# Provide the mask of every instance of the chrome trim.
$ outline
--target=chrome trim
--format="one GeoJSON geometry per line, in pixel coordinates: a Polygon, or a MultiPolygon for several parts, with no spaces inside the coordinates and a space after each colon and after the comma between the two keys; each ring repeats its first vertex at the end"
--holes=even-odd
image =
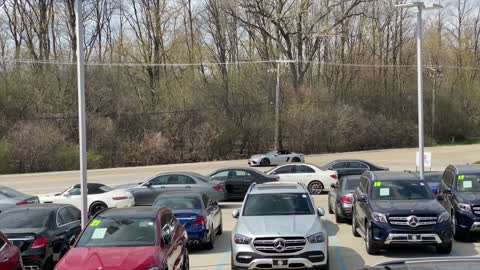
{"type": "Polygon", "coordinates": [[[399,243],[432,243],[441,244],[442,242],[441,238],[436,234],[417,234],[411,233],[413,234],[389,234],[384,243],[386,244],[399,243]],[[421,238],[414,240],[409,238],[416,238],[418,236],[421,238]],[[433,238],[433,240],[427,239],[424,240],[423,238],[433,238]]]}
{"type": "Polygon", "coordinates": [[[42,270],[37,266],[31,266],[25,265],[24,268],[26,270],[42,270]]]}
{"type": "Polygon", "coordinates": [[[259,265],[270,265],[270,267],[264,267],[262,266],[261,269],[296,269],[313,268],[314,265],[307,259],[301,258],[291,258],[289,259],[281,259],[284,260],[288,260],[287,265],[283,266],[278,266],[274,267],[273,264],[273,259],[256,259],[251,262],[248,267],[249,270],[252,269],[259,269],[259,265]],[[301,267],[290,267],[291,264],[303,264],[303,266],[301,267]]]}
{"type": "Polygon", "coordinates": [[[470,228],[470,231],[475,232],[480,232],[480,222],[474,222],[470,228]]]}

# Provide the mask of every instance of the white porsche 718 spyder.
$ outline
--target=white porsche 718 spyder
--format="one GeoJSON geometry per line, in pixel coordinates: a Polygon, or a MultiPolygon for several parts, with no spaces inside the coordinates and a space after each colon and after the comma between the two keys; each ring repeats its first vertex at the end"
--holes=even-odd
{"type": "Polygon", "coordinates": [[[299,162],[304,162],[304,154],[300,153],[296,153],[285,150],[274,150],[264,154],[260,154],[252,156],[248,161],[248,164],[252,166],[264,166],[277,165],[286,163],[299,162]]]}
{"type": "MultiPolygon", "coordinates": [[[[102,184],[92,183],[87,183],[87,192],[89,215],[91,216],[95,215],[99,211],[108,208],[117,207],[115,208],[131,207],[135,204],[133,195],[129,192],[122,189],[114,190],[111,188],[102,184]]],[[[60,193],[49,194],[41,196],[39,196],[40,203],[53,203],[70,204],[80,208],[81,206],[81,192],[80,185],[76,184],[68,188],[64,191],[60,193]]]]}

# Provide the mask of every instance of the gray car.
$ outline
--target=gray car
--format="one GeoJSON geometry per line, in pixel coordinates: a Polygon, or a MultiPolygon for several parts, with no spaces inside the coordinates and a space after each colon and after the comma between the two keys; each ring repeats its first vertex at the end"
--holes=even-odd
{"type": "Polygon", "coordinates": [[[28,204],[39,203],[39,200],[37,196],[28,195],[20,192],[11,188],[4,186],[0,186],[0,212],[12,207],[16,205],[21,205],[28,204]]]}
{"type": "Polygon", "coordinates": [[[328,195],[328,209],[330,214],[335,214],[335,218],[337,223],[342,223],[352,219],[353,193],[358,186],[360,182],[360,175],[342,176],[337,183],[333,184],[331,189],[328,195]]]}
{"type": "Polygon", "coordinates": [[[134,197],[136,206],[141,205],[152,205],[158,196],[163,193],[185,191],[191,193],[206,194],[213,200],[218,202],[225,200],[225,185],[223,182],[210,179],[202,175],[191,172],[176,172],[172,173],[165,173],[157,175],[139,184],[130,184],[117,186],[115,189],[126,189],[132,193],[134,197]]]}

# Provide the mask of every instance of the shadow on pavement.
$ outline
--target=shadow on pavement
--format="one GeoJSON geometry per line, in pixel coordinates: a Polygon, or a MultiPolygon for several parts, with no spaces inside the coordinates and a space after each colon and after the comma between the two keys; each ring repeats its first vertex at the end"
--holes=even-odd
{"type": "Polygon", "coordinates": [[[189,250],[190,254],[193,255],[206,255],[219,254],[232,251],[231,250],[231,231],[228,231],[224,230],[222,235],[217,235],[215,241],[214,249],[212,250],[205,249],[201,246],[197,246],[197,247],[192,246],[189,250]]]}
{"type": "Polygon", "coordinates": [[[324,218],[323,220],[326,231],[327,229],[328,236],[335,236],[339,231],[339,227],[336,223],[331,221],[331,220],[324,218]]]}
{"type": "Polygon", "coordinates": [[[354,250],[350,248],[341,246],[329,246],[330,261],[329,262],[330,266],[330,270],[354,270],[359,269],[365,266],[365,262],[361,255],[354,250]]]}

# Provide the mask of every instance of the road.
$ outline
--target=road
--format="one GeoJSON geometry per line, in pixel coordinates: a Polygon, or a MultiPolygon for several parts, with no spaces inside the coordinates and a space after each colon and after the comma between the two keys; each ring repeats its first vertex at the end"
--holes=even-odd
{"type": "MultiPolygon", "coordinates": [[[[327,215],[323,220],[329,234],[331,270],[351,270],[393,259],[432,256],[437,256],[433,248],[399,248],[389,251],[377,256],[371,256],[366,253],[364,242],[361,238],[353,237],[350,224],[336,224],[333,215],[327,215]]],[[[170,171],[192,171],[205,174],[220,168],[235,166],[246,166],[246,160],[236,160],[232,161],[224,161],[142,167],[98,170],[89,171],[89,181],[115,185],[132,182],[139,182],[158,173],[170,171]]],[[[224,234],[217,238],[215,249],[207,251],[197,250],[191,250],[191,269],[210,270],[230,270],[230,238],[235,222],[231,215],[232,211],[240,206],[240,203],[222,203],[224,227],[224,234]]],[[[394,149],[386,150],[317,155],[306,156],[306,162],[317,164],[324,164],[334,159],[347,158],[365,159],[394,170],[415,170],[415,155],[416,149],[394,149]]],[[[40,194],[62,190],[68,186],[79,181],[78,172],[73,171],[69,172],[60,172],[17,175],[6,175],[0,176],[0,183],[31,194],[40,194]]],[[[468,145],[464,146],[449,146],[425,148],[433,153],[433,170],[442,170],[449,164],[472,163],[480,160],[480,145],[468,145]]],[[[466,256],[480,254],[480,242],[468,243],[455,242],[452,254],[466,256]]],[[[316,205],[326,209],[327,203],[326,194],[315,197],[316,205]]]]}

